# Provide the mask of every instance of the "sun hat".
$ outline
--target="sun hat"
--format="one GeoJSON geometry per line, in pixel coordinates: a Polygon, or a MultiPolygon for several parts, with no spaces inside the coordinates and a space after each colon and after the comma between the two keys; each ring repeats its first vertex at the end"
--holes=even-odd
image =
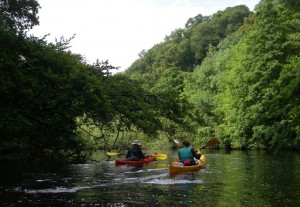
{"type": "Polygon", "coordinates": [[[134,140],[132,143],[132,145],[139,145],[140,147],[141,144],[139,140],[134,140]]]}

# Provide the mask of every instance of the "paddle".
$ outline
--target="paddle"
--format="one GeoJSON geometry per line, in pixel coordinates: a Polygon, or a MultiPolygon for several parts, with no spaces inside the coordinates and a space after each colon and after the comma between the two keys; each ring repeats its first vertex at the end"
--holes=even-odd
{"type": "MultiPolygon", "coordinates": [[[[157,157],[155,158],[159,160],[163,160],[167,159],[167,155],[165,154],[158,153],[151,155],[157,157]]],[[[119,154],[121,153],[115,152],[107,152],[106,154],[109,156],[114,156],[119,154]]]]}
{"type": "Polygon", "coordinates": [[[219,141],[215,139],[211,139],[213,140],[209,140],[206,145],[200,148],[200,150],[205,148],[208,147],[218,144],[219,144],[219,141]]]}
{"type": "Polygon", "coordinates": [[[107,152],[106,154],[109,156],[114,156],[119,154],[121,153],[115,152],[107,152]]]}
{"type": "Polygon", "coordinates": [[[209,147],[215,145],[219,143],[219,141],[215,139],[211,140],[209,140],[206,145],[202,147],[197,149],[196,152],[198,155],[201,155],[201,149],[203,149],[207,147],[209,147]]]}
{"type": "Polygon", "coordinates": [[[164,160],[167,159],[167,155],[166,154],[161,154],[159,153],[152,155],[156,157],[156,159],[160,160],[164,160]]]}
{"type": "Polygon", "coordinates": [[[178,146],[180,144],[179,141],[174,139],[173,142],[177,144],[178,146]]]}

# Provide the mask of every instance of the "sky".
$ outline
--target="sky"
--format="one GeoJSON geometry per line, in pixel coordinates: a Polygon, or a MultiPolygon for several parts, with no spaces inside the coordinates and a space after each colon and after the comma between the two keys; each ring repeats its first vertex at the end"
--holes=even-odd
{"type": "Polygon", "coordinates": [[[40,24],[34,27],[30,33],[38,37],[42,37],[47,34],[51,35],[46,39],[50,42],[54,42],[55,38],[59,39],[63,36],[67,39],[71,37],[75,34],[75,39],[71,40],[70,49],[73,53],[81,54],[90,64],[94,63],[98,58],[101,61],[109,60],[110,65],[121,68],[117,71],[122,71],[126,69],[138,58],[138,54],[143,50],[147,50],[153,47],[154,45],[164,41],[164,38],[176,29],[184,28],[187,20],[200,14],[204,16],[213,14],[220,10],[224,10],[228,7],[231,7],[242,4],[247,6],[252,12],[260,0],[83,0],[37,0],[41,7],[38,13],[40,24]]]}

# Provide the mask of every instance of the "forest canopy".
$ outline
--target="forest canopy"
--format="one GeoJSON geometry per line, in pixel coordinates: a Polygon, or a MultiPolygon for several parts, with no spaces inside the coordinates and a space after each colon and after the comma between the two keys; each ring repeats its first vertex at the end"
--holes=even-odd
{"type": "Polygon", "coordinates": [[[124,73],[129,77],[140,81],[144,88],[168,91],[187,101],[191,106],[188,112],[191,116],[186,116],[186,121],[191,126],[189,133],[195,142],[217,138],[222,142],[221,146],[236,149],[299,149],[300,145],[300,90],[299,74],[300,34],[300,12],[299,2],[295,0],[262,0],[256,7],[255,13],[249,11],[247,7],[243,5],[225,9],[210,16],[204,16],[200,14],[188,20],[185,28],[175,30],[161,43],[144,52],[143,57],[137,59],[124,73]]]}

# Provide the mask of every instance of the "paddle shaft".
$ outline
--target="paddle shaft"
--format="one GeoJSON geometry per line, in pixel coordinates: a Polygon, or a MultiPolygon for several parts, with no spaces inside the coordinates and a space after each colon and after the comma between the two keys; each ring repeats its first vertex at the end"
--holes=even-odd
{"type": "MultiPolygon", "coordinates": [[[[159,160],[163,160],[167,159],[167,155],[165,154],[158,153],[151,155],[154,156],[159,160]]],[[[127,155],[125,154],[121,154],[117,152],[107,152],[106,154],[109,156],[123,155],[127,155]]]]}

